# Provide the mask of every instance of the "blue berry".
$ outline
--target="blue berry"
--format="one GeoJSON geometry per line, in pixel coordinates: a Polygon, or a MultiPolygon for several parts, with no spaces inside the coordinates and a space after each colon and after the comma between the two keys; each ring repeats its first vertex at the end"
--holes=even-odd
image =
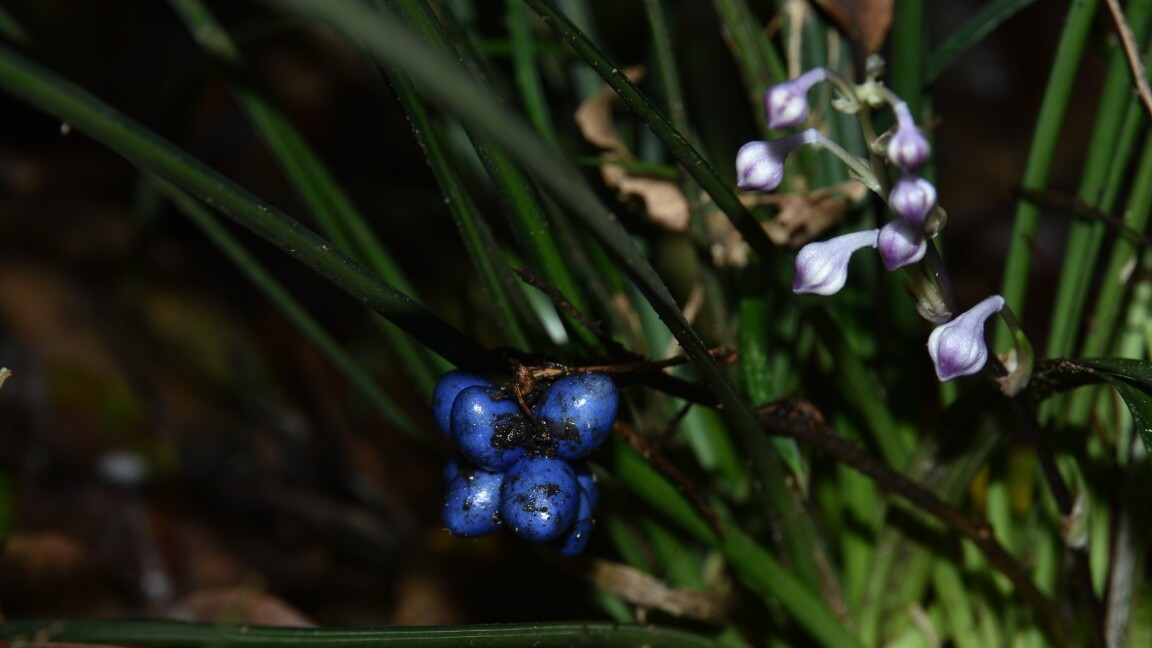
{"type": "Polygon", "coordinates": [[[460,370],[453,370],[441,376],[435,387],[432,400],[434,417],[439,428],[445,436],[452,436],[450,416],[453,403],[460,392],[465,388],[478,385],[485,386],[491,386],[488,381],[476,375],[460,370]]]}
{"type": "Polygon", "coordinates": [[[544,542],[554,540],[570,528],[576,519],[580,487],[573,469],[565,460],[534,456],[527,456],[520,460],[507,472],[501,493],[500,514],[505,524],[515,533],[531,541],[544,542]]]}
{"type": "Polygon", "coordinates": [[[610,378],[602,374],[579,374],[558,379],[550,386],[536,406],[534,412],[537,422],[547,430],[556,444],[555,456],[566,459],[576,459],[589,455],[605,441],[615,422],[619,400],[616,386],[610,378]]]}
{"type": "Polygon", "coordinates": [[[456,460],[456,474],[448,482],[447,491],[442,511],[442,523],[454,535],[471,538],[494,533],[500,526],[501,522],[498,516],[501,487],[505,477],[503,473],[486,471],[456,460]]]}
{"type": "Polygon", "coordinates": [[[579,485],[583,493],[588,496],[591,510],[595,509],[599,502],[599,486],[596,477],[586,462],[580,461],[572,464],[579,485]]]}
{"type": "Polygon", "coordinates": [[[564,556],[575,556],[582,552],[586,546],[595,523],[593,517],[594,512],[599,500],[599,489],[594,477],[586,466],[576,466],[575,470],[580,490],[576,520],[572,527],[555,541],[554,546],[564,556]]]}
{"type": "Polygon", "coordinates": [[[529,422],[522,414],[518,403],[512,399],[494,400],[492,390],[481,385],[464,388],[456,398],[451,411],[452,435],[456,441],[458,449],[465,458],[483,469],[496,471],[509,469],[524,454],[523,439],[530,426],[529,422]]]}

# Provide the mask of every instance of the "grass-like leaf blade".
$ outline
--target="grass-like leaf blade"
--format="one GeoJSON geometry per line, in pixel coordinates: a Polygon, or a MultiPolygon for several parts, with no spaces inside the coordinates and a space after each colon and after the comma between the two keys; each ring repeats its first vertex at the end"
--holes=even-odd
{"type": "Polygon", "coordinates": [[[177,648],[201,646],[248,648],[306,648],[410,646],[421,648],[454,648],[461,646],[500,648],[514,648],[551,645],[627,648],[649,645],[671,648],[705,648],[717,645],[708,638],[678,630],[658,627],[607,623],[545,623],[420,627],[403,627],[375,629],[281,628],[241,626],[222,626],[165,622],[101,621],[23,621],[0,624],[0,634],[12,645],[30,644],[47,639],[56,642],[154,646],[177,648]]]}
{"type": "Polygon", "coordinates": [[[428,310],[337,249],[330,243],[274,207],[261,200],[153,132],[125,116],[82,89],[29,60],[8,47],[0,45],[0,87],[66,122],[104,144],[141,168],[152,172],[198,198],[294,257],[455,365],[470,367],[499,367],[503,365],[498,356],[428,310]]]}
{"type": "Polygon", "coordinates": [[[958,28],[936,48],[929,57],[924,83],[929,85],[958,58],[978,43],[1001,24],[1035,2],[1035,0],[995,0],[985,5],[958,28]]]}

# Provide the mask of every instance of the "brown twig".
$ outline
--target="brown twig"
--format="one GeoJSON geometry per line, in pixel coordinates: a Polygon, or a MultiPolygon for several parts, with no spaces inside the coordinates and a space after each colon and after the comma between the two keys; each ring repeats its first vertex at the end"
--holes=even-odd
{"type": "Polygon", "coordinates": [[[1147,73],[1145,67],[1142,63],[1135,38],[1119,4],[1118,0],[1105,0],[1114,20],[1140,97],[1148,113],[1152,117],[1152,91],[1147,80],[1147,73]]]}
{"type": "MultiPolygon", "coordinates": [[[[562,366],[541,366],[528,368],[534,378],[547,380],[582,373],[624,374],[631,373],[646,373],[658,371],[665,368],[691,362],[690,358],[683,355],[663,360],[613,364],[580,366],[576,367],[562,366]]],[[[721,364],[730,364],[736,360],[738,354],[734,350],[722,347],[709,350],[709,354],[721,364]]]]}
{"type": "Polygon", "coordinates": [[[849,440],[834,435],[825,424],[818,410],[809,403],[793,397],[756,410],[758,419],[769,433],[793,438],[813,445],[846,465],[871,478],[883,488],[907,500],[929,515],[972,542],[983,554],[988,564],[1010,580],[1021,597],[1032,607],[1047,629],[1056,645],[1067,647],[1076,645],[1069,627],[1055,603],[1039,590],[1024,568],[996,539],[991,526],[984,522],[971,519],[957,508],[939,498],[930,491],[872,457],[849,440]]]}
{"type": "Polygon", "coordinates": [[[1075,196],[1053,190],[1018,187],[1016,190],[1020,196],[1041,206],[1075,216],[1093,219],[1103,222],[1114,229],[1119,233],[1134,240],[1142,246],[1146,247],[1152,244],[1152,239],[1128,225],[1123,219],[1107,212],[1075,196]]]}
{"type": "Polygon", "coordinates": [[[619,346],[608,335],[600,324],[587,316],[568,300],[558,288],[546,282],[526,267],[515,268],[515,271],[521,280],[539,290],[549,297],[553,303],[559,310],[592,333],[602,341],[611,341],[613,345],[619,346]]]}

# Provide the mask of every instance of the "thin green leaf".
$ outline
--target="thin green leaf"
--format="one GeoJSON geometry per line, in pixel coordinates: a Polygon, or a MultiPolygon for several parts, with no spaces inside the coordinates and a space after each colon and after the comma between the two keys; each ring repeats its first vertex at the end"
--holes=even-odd
{"type": "Polygon", "coordinates": [[[0,624],[0,633],[11,643],[34,643],[46,640],[57,642],[163,646],[174,648],[202,646],[257,648],[287,648],[416,646],[420,648],[455,648],[462,646],[501,648],[515,648],[545,645],[627,647],[654,645],[676,648],[702,648],[716,645],[708,638],[675,629],[610,623],[544,623],[462,626],[406,627],[348,630],[316,628],[272,628],[155,622],[109,621],[23,621],[0,624]]]}
{"type": "Polygon", "coordinates": [[[958,58],[978,43],[1001,24],[1028,6],[1036,0],[995,0],[982,7],[959,27],[935,49],[929,57],[924,83],[929,85],[958,58]]]}
{"type": "MultiPolygon", "coordinates": [[[[1138,99],[1132,91],[1129,67],[1123,49],[1117,44],[1109,55],[1109,67],[1095,121],[1091,129],[1092,137],[1077,197],[1106,213],[1111,212],[1121,182],[1129,173],[1129,168],[1136,160],[1118,151],[1118,146],[1132,147],[1136,140],[1132,138],[1122,142],[1121,134],[1125,129],[1125,112],[1137,104],[1138,99]]],[[[1076,337],[1084,322],[1085,306],[1098,265],[1097,260],[1109,224],[1097,219],[1076,219],[1070,224],[1065,257],[1079,262],[1064,264],[1051,317],[1051,327],[1047,347],[1048,357],[1067,356],[1075,352],[1076,337]]],[[[1135,37],[1142,40],[1152,17],[1152,3],[1134,3],[1130,18],[1135,37]]],[[[1098,319],[1094,328],[1108,328],[1098,319]]]]}
{"type": "Polygon", "coordinates": [[[1098,373],[1115,375],[1124,379],[1143,385],[1145,389],[1152,390],[1152,362],[1148,361],[1129,358],[1098,358],[1086,359],[1082,358],[1070,362],[1095,370],[1098,373]]]}
{"type": "MultiPolygon", "coordinates": [[[[493,140],[490,135],[475,129],[466,123],[465,130],[478,156],[495,187],[502,203],[533,262],[545,279],[582,313],[589,313],[589,304],[581,285],[576,279],[571,268],[572,259],[559,244],[553,233],[544,208],[532,182],[518,163],[512,159],[501,143],[493,140]]],[[[475,52],[471,51],[467,41],[451,42],[425,0],[387,0],[400,8],[399,12],[417,31],[424,40],[454,61],[476,60],[475,52]]],[[[591,344],[595,342],[595,335],[562,313],[570,336],[591,344]]],[[[473,74],[463,62],[456,65],[465,74],[473,74]]]]}
{"type": "Polygon", "coordinates": [[[710,546],[718,546],[718,540],[715,532],[692,505],[669,480],[664,477],[649,461],[617,437],[613,437],[612,442],[616,469],[612,472],[648,504],[672,521],[694,538],[710,546]]]}
{"type": "Polygon", "coordinates": [[[552,122],[548,99],[545,95],[541,80],[537,46],[531,17],[521,0],[505,0],[515,78],[525,109],[530,121],[547,143],[559,149],[559,140],[552,122]]]}
{"type": "Polygon", "coordinates": [[[814,590],[805,585],[792,571],[784,567],[771,553],[738,530],[734,522],[728,522],[724,537],[719,537],[678,489],[632,448],[618,439],[614,439],[616,464],[614,474],[651,506],[698,540],[721,551],[732,567],[734,575],[757,594],[780,604],[822,645],[832,647],[852,647],[861,645],[814,590]]]}
{"type": "Polygon", "coordinates": [[[31,39],[26,31],[11,15],[6,9],[0,6],[0,35],[18,44],[26,46],[31,43],[31,39]]]}
{"type": "Polygon", "coordinates": [[[394,68],[387,74],[397,96],[411,123],[414,135],[420,144],[473,265],[476,269],[492,303],[500,314],[500,321],[510,344],[525,350],[530,349],[530,340],[542,341],[547,339],[547,334],[524,296],[519,280],[508,265],[491,229],[481,215],[472,198],[465,189],[458,172],[449,158],[441,129],[436,128],[427,109],[417,95],[410,78],[401,70],[394,68]]]}
{"type": "MultiPolygon", "coordinates": [[[[749,97],[750,104],[759,107],[763,96],[769,85],[786,79],[788,74],[784,64],[766,36],[765,28],[745,0],[712,0],[717,12],[744,81],[749,97]]],[[[761,130],[766,132],[767,124],[765,112],[758,108],[755,112],[761,130]]]]}
{"type": "MultiPolygon", "coordinates": [[[[1081,0],[1071,5],[1042,101],[1022,183],[1026,187],[1042,188],[1046,186],[1057,143],[1064,139],[1063,120],[1074,88],[1080,61],[1090,32],[1099,0],[1081,0]]],[[[1040,215],[1039,207],[1027,201],[1021,201],[1017,207],[1001,289],[1002,294],[1019,319],[1023,317],[1036,233],[1040,215]]],[[[997,347],[1005,348],[1011,345],[1011,335],[1007,327],[999,327],[996,334],[997,347]]]]}
{"type": "MultiPolygon", "coordinates": [[[[411,296],[416,290],[379,241],[368,223],[285,115],[242,79],[234,79],[234,94],[255,128],[265,141],[296,192],[314,215],[324,235],[343,251],[368,266],[400,291],[411,296]]],[[[234,71],[247,67],[239,49],[201,0],[168,0],[170,4],[187,26],[189,32],[202,48],[234,71]]],[[[390,325],[382,329],[400,359],[400,365],[413,376],[423,391],[430,391],[438,375],[446,367],[437,367],[424,349],[414,344],[390,325]]]]}
{"type": "Polygon", "coordinates": [[[932,584],[940,604],[941,611],[948,624],[948,632],[941,639],[951,639],[957,648],[981,648],[985,646],[980,640],[976,632],[976,619],[972,612],[972,597],[961,576],[959,567],[951,560],[937,560],[932,567],[932,584]]]}
{"type": "MultiPolygon", "coordinates": [[[[753,264],[743,278],[742,295],[739,304],[739,344],[745,391],[751,403],[761,405],[770,403],[785,395],[785,386],[773,381],[781,374],[776,369],[780,363],[789,363],[786,340],[796,336],[796,310],[789,307],[784,315],[772,312],[763,268],[758,264],[753,264]]],[[[804,462],[797,443],[794,439],[773,436],[772,441],[791,471],[803,481],[805,474],[804,462]]]]}
{"type": "Polygon", "coordinates": [[[1098,375],[1116,390],[1125,403],[1132,417],[1134,426],[1138,432],[1149,454],[1152,454],[1152,395],[1110,372],[1098,371],[1098,375]]]}
{"type": "Polygon", "coordinates": [[[427,442],[428,437],[394,401],[386,394],[357,362],[340,346],[273,276],[267,272],[217,220],[212,213],[192,197],[165,181],[157,180],[157,184],[170,201],[205,233],[221,251],[225,253],[307,338],[311,340],[366,398],[376,406],[388,421],[413,438],[427,442]]]}
{"type": "Polygon", "coordinates": [[[742,533],[733,532],[724,539],[721,549],[732,566],[737,577],[756,593],[777,600],[791,616],[823,646],[848,648],[864,646],[858,637],[848,631],[840,620],[831,613],[820,597],[802,583],[793,572],[781,565],[769,552],[742,533]]]}
{"type": "Polygon", "coordinates": [[[469,367],[503,367],[500,358],[338,250],[328,242],[282,212],[264,202],[146,128],[131,120],[83,90],[30,61],[9,48],[0,45],[0,85],[13,94],[69,123],[75,129],[90,135],[141,168],[152,172],[188,192],[286,252],[401,328],[454,365],[469,367]]]}

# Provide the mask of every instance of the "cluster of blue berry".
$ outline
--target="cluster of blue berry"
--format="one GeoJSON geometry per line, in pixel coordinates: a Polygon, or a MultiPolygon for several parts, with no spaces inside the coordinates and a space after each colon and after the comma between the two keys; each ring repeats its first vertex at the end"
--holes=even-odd
{"type": "Polygon", "coordinates": [[[442,432],[454,443],[459,454],[450,460],[444,472],[447,489],[441,521],[453,535],[475,538],[492,533],[504,525],[526,540],[552,543],[564,556],[583,552],[594,524],[592,516],[599,499],[598,485],[584,460],[607,439],[615,421],[619,396],[614,381],[602,374],[578,374],[559,378],[542,391],[526,395],[535,401],[527,414],[528,402],[506,395],[485,379],[462,371],[451,371],[440,378],[433,395],[434,416],[442,432]]]}

